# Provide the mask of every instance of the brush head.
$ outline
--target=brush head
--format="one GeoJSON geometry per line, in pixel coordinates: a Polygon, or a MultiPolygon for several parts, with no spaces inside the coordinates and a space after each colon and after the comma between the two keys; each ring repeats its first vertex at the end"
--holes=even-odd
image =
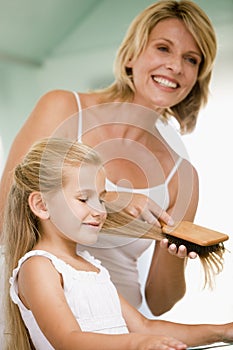
{"type": "Polygon", "coordinates": [[[184,245],[186,247],[187,251],[187,253],[194,252],[196,252],[199,256],[200,257],[206,257],[211,253],[222,251],[223,253],[225,250],[225,248],[223,243],[214,244],[214,245],[205,246],[194,243],[191,242],[180,238],[178,238],[168,234],[165,234],[165,238],[169,239],[168,240],[169,245],[172,244],[174,244],[179,247],[180,245],[184,245]]]}
{"type": "Polygon", "coordinates": [[[170,244],[174,243],[178,246],[182,245],[186,246],[188,252],[195,251],[199,256],[203,257],[207,256],[209,253],[223,251],[225,250],[223,242],[229,239],[228,235],[191,223],[192,222],[183,221],[173,227],[164,225],[162,229],[165,236],[168,240],[170,244]]]}

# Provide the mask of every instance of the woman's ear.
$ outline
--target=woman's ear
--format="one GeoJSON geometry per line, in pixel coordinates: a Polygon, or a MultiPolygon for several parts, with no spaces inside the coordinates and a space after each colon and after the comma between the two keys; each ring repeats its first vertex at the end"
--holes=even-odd
{"type": "Polygon", "coordinates": [[[28,202],[29,206],[32,212],[38,217],[43,220],[45,220],[49,219],[50,216],[48,210],[40,192],[33,192],[29,195],[28,202]]]}
{"type": "Polygon", "coordinates": [[[129,58],[125,66],[127,68],[131,68],[132,69],[134,64],[134,60],[131,58],[129,58]]]}

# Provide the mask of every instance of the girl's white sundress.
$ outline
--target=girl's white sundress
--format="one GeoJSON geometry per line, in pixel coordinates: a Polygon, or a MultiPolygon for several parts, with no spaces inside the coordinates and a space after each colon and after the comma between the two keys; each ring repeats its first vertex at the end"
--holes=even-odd
{"type": "Polygon", "coordinates": [[[19,298],[18,293],[17,276],[19,272],[20,268],[24,261],[33,256],[38,255],[50,259],[56,270],[62,275],[64,286],[64,293],[68,303],[82,331],[110,334],[121,334],[128,333],[127,327],[122,315],[120,303],[116,289],[110,279],[109,273],[101,264],[99,260],[95,259],[86,251],[77,253],[83,258],[98,268],[100,272],[89,272],[77,270],[52,254],[42,250],[35,250],[27,253],[19,260],[17,268],[13,272],[10,282],[11,286],[10,293],[13,302],[17,304],[25,324],[28,329],[36,350],[50,350],[54,349],[45,337],[38,326],[31,311],[25,307],[19,298]]]}

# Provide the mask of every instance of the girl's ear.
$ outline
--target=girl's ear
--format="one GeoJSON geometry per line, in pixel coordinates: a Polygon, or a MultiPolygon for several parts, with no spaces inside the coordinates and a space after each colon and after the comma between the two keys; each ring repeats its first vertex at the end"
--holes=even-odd
{"type": "Polygon", "coordinates": [[[49,219],[50,216],[48,210],[40,192],[33,192],[29,195],[28,202],[29,206],[32,212],[38,217],[43,220],[45,220],[49,219]]]}

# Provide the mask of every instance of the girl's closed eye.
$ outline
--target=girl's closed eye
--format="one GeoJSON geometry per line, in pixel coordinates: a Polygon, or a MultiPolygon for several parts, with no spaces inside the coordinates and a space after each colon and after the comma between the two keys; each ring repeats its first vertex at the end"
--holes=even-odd
{"type": "Polygon", "coordinates": [[[88,201],[88,197],[78,197],[77,200],[83,203],[86,203],[88,201]]]}
{"type": "MultiPolygon", "coordinates": [[[[87,197],[78,197],[77,200],[83,203],[86,203],[87,202],[89,198],[87,197]]],[[[100,196],[99,201],[101,204],[105,204],[105,200],[101,197],[100,196]]]]}
{"type": "Polygon", "coordinates": [[[105,189],[104,191],[99,194],[99,201],[101,204],[105,204],[106,202],[105,197],[106,199],[106,193],[107,193],[105,189]]]}
{"type": "Polygon", "coordinates": [[[104,205],[106,201],[101,197],[100,196],[99,201],[100,203],[104,205]]]}

